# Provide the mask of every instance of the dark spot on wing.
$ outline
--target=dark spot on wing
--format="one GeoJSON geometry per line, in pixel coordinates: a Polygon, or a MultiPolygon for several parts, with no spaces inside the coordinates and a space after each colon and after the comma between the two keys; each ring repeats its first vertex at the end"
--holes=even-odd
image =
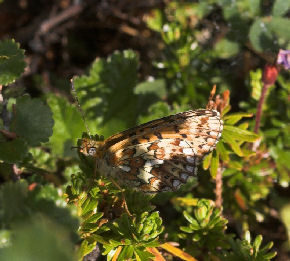
{"type": "Polygon", "coordinates": [[[130,132],[128,136],[131,137],[136,135],[136,132],[131,132],[131,134],[130,132]]]}
{"type": "Polygon", "coordinates": [[[143,135],[142,138],[148,140],[146,141],[150,141],[150,137],[143,135]]]}
{"type": "Polygon", "coordinates": [[[154,135],[159,139],[163,139],[163,138],[160,132],[154,132],[154,135]]]}
{"type": "Polygon", "coordinates": [[[138,145],[139,143],[140,142],[136,139],[134,139],[134,141],[133,139],[131,143],[134,145],[138,145]]]}

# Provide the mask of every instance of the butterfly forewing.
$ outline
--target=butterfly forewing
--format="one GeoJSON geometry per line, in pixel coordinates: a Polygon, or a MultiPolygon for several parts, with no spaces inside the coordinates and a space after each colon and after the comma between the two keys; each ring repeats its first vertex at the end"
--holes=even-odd
{"type": "Polygon", "coordinates": [[[112,136],[105,141],[102,150],[101,164],[98,165],[101,173],[105,172],[120,183],[148,192],[170,191],[178,189],[182,183],[186,182],[190,176],[194,176],[197,172],[197,166],[204,156],[213,150],[221,135],[223,124],[218,112],[211,110],[192,110],[152,121],[112,136]]]}

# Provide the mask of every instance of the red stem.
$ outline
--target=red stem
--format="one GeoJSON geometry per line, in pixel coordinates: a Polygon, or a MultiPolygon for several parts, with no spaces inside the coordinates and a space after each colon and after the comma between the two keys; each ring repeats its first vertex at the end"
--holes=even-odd
{"type": "Polygon", "coordinates": [[[254,132],[257,133],[258,133],[260,126],[261,119],[262,113],[262,108],[265,101],[265,98],[268,90],[271,85],[269,84],[265,84],[264,82],[262,89],[261,95],[258,103],[257,106],[256,118],[255,123],[254,132]]]}

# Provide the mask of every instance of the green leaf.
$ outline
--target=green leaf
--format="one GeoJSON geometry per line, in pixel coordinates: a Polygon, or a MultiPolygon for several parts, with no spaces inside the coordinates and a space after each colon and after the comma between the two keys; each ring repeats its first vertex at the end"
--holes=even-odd
{"type": "Polygon", "coordinates": [[[61,190],[49,185],[43,186],[39,185],[32,190],[30,190],[26,181],[24,179],[14,183],[8,183],[8,182],[1,186],[0,193],[0,203],[2,211],[0,213],[0,219],[3,225],[10,227],[17,223],[27,220],[34,213],[42,213],[46,216],[51,218],[55,222],[68,229],[73,236],[77,236],[73,233],[78,229],[78,221],[70,215],[68,208],[58,207],[55,202],[63,206],[66,205],[59,194],[61,190]]]}
{"type": "Polygon", "coordinates": [[[210,169],[210,173],[213,178],[217,177],[216,176],[219,164],[219,156],[217,153],[216,155],[212,157],[210,169]]]}
{"type": "Polygon", "coordinates": [[[261,10],[261,0],[249,0],[249,8],[251,12],[252,17],[260,16],[261,10]]]}
{"type": "Polygon", "coordinates": [[[15,81],[24,71],[24,69],[26,65],[24,61],[24,50],[20,48],[19,44],[17,43],[12,39],[8,40],[0,41],[0,85],[6,85],[11,83],[15,81]]]}
{"type": "Polygon", "coordinates": [[[161,100],[166,98],[167,94],[165,83],[164,79],[158,79],[156,80],[143,82],[137,85],[135,89],[134,88],[134,92],[138,97],[138,114],[144,114],[148,113],[148,107],[157,102],[161,100]]]}
{"type": "Polygon", "coordinates": [[[77,139],[80,138],[85,129],[84,123],[82,119],[80,114],[75,105],[71,105],[65,98],[60,97],[50,94],[47,98],[48,103],[53,113],[53,117],[55,122],[53,129],[53,134],[48,144],[51,148],[54,155],[58,155],[69,156],[75,155],[76,157],[76,153],[71,150],[71,146],[76,146],[77,139]]]}
{"type": "Polygon", "coordinates": [[[234,42],[224,38],[224,39],[221,40],[216,44],[214,49],[215,49],[217,56],[223,59],[228,59],[235,55],[239,52],[240,48],[238,43],[236,42],[234,42]]]}
{"type": "Polygon", "coordinates": [[[212,153],[211,153],[207,155],[206,155],[202,163],[203,165],[203,169],[207,170],[209,168],[211,161],[212,157],[212,153]]]}
{"type": "Polygon", "coordinates": [[[284,0],[275,0],[272,11],[273,16],[282,16],[286,14],[289,11],[290,7],[290,1],[284,0]]]}
{"type": "Polygon", "coordinates": [[[241,141],[245,141],[252,142],[256,141],[259,137],[258,135],[253,132],[252,132],[238,128],[238,127],[227,125],[224,126],[223,135],[226,133],[226,134],[231,136],[233,139],[241,141]]]}
{"type": "Polygon", "coordinates": [[[12,223],[16,221],[19,221],[26,217],[29,211],[29,208],[26,203],[26,199],[28,194],[28,186],[26,181],[22,182],[12,183],[8,182],[1,186],[0,195],[0,201],[1,209],[2,209],[0,218],[1,222],[8,224],[11,222],[12,223]]]}
{"type": "Polygon", "coordinates": [[[25,139],[28,143],[28,144],[33,146],[40,145],[41,142],[47,142],[52,134],[52,129],[54,122],[52,117],[52,113],[49,107],[42,102],[41,100],[37,99],[32,99],[28,96],[24,96],[17,99],[15,109],[15,113],[14,117],[12,121],[12,130],[19,136],[25,139]]]}
{"type": "Polygon", "coordinates": [[[244,236],[245,242],[246,240],[248,244],[249,243],[250,245],[251,241],[251,235],[249,231],[246,231],[244,236]]]}
{"type": "Polygon", "coordinates": [[[229,168],[235,169],[238,170],[242,170],[242,166],[243,167],[241,162],[232,160],[230,162],[229,160],[228,166],[229,164],[229,168]]]}
{"type": "Polygon", "coordinates": [[[253,243],[253,245],[255,249],[255,251],[258,251],[262,242],[262,238],[263,239],[261,235],[258,235],[255,239],[253,243]]]}
{"type": "Polygon", "coordinates": [[[275,41],[275,37],[268,25],[268,21],[264,19],[258,18],[252,25],[249,32],[249,38],[251,43],[256,50],[261,52],[266,51],[272,51],[278,49],[274,41],[275,41]]]}
{"type": "Polygon", "coordinates": [[[78,254],[79,258],[77,259],[82,260],[83,258],[83,257],[92,252],[96,246],[96,243],[95,242],[91,243],[89,241],[85,240],[83,240],[79,249],[78,250],[78,254]]]}
{"type": "Polygon", "coordinates": [[[242,113],[235,113],[228,115],[224,116],[223,118],[227,125],[233,125],[235,124],[240,120],[245,117],[251,117],[254,115],[251,113],[246,113],[240,112],[242,113]]]}
{"type": "Polygon", "coordinates": [[[279,37],[288,41],[290,40],[290,19],[281,17],[273,17],[269,22],[269,28],[279,37]]]}
{"type": "Polygon", "coordinates": [[[138,259],[144,261],[148,261],[152,260],[153,256],[154,257],[151,253],[147,252],[145,249],[141,249],[137,248],[133,251],[135,251],[135,254],[140,258],[138,259]]]}
{"type": "Polygon", "coordinates": [[[193,231],[198,229],[199,228],[201,227],[199,226],[197,221],[196,220],[196,224],[193,224],[189,226],[191,227],[180,226],[180,230],[187,233],[193,233],[193,231]]]}
{"type": "Polygon", "coordinates": [[[227,162],[228,162],[230,158],[229,159],[229,155],[225,147],[224,146],[223,142],[218,142],[217,147],[216,145],[216,150],[218,154],[219,154],[222,161],[227,162]]]}
{"type": "Polygon", "coordinates": [[[126,190],[125,193],[126,202],[130,212],[134,213],[135,214],[140,214],[144,212],[151,212],[155,207],[150,202],[154,196],[155,195],[146,194],[142,192],[134,190],[126,190]]]}
{"type": "Polygon", "coordinates": [[[91,68],[88,76],[75,77],[74,84],[78,94],[81,106],[85,111],[88,122],[92,122],[98,128],[98,132],[106,137],[126,128],[132,127],[136,125],[137,116],[139,112],[138,109],[138,96],[134,92],[134,88],[137,83],[138,55],[130,49],[122,52],[117,51],[106,59],[99,59],[94,62],[91,68]]]}
{"type": "Polygon", "coordinates": [[[87,215],[88,212],[93,212],[97,206],[99,202],[98,203],[98,199],[93,198],[89,197],[88,196],[81,206],[82,210],[82,215],[87,215]]]}
{"type": "Polygon", "coordinates": [[[8,247],[11,245],[11,237],[12,232],[9,230],[1,229],[0,232],[0,249],[8,247]]]}
{"type": "Polygon", "coordinates": [[[195,221],[196,220],[192,217],[190,215],[187,211],[183,211],[183,214],[185,218],[186,218],[189,223],[194,223],[195,221]]]}
{"type": "Polygon", "coordinates": [[[147,17],[146,22],[149,28],[158,32],[160,32],[162,30],[163,22],[162,16],[163,16],[162,12],[160,10],[156,9],[152,11],[151,15],[147,17]]]}
{"type": "Polygon", "coordinates": [[[137,95],[153,94],[160,99],[164,99],[165,98],[167,93],[164,79],[155,79],[157,80],[143,82],[139,83],[136,87],[134,91],[137,95]]]}
{"type": "Polygon", "coordinates": [[[270,260],[274,258],[277,254],[277,252],[275,251],[273,252],[271,252],[263,255],[263,258],[266,260],[270,260]]]}
{"type": "Polygon", "coordinates": [[[232,149],[238,156],[243,156],[242,150],[241,149],[238,143],[234,140],[232,136],[226,132],[223,132],[223,138],[222,138],[232,149]]]}
{"type": "Polygon", "coordinates": [[[35,215],[31,221],[23,222],[14,227],[13,232],[13,237],[11,246],[7,248],[1,249],[0,256],[0,260],[9,260],[13,261],[20,260],[33,260],[52,261],[50,260],[59,261],[71,261],[76,260],[76,257],[73,244],[67,231],[62,227],[54,223],[50,220],[41,215],[35,215]]]}
{"type": "Polygon", "coordinates": [[[262,76],[262,70],[260,69],[255,70],[257,71],[250,71],[250,85],[252,88],[251,97],[257,101],[258,101],[261,95],[262,85],[262,80],[261,82],[262,76]]]}
{"type": "Polygon", "coordinates": [[[0,142],[0,160],[2,160],[8,163],[15,163],[20,162],[26,157],[28,153],[28,149],[27,144],[23,139],[19,138],[13,140],[12,141],[0,142]]]}
{"type": "Polygon", "coordinates": [[[131,258],[132,258],[134,250],[134,247],[131,245],[127,245],[129,246],[124,246],[120,254],[119,255],[117,260],[121,261],[123,260],[127,260],[131,258]]]}

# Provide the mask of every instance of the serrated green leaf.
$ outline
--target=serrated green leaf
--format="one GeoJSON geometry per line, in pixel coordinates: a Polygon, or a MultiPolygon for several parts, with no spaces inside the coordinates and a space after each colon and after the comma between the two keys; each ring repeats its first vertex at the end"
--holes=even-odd
{"type": "Polygon", "coordinates": [[[224,126],[223,135],[228,135],[232,137],[232,139],[240,141],[245,141],[252,142],[256,141],[259,137],[259,135],[258,135],[253,132],[252,132],[238,128],[238,127],[227,125],[224,126]]]}
{"type": "Polygon", "coordinates": [[[126,50],[121,52],[117,51],[106,59],[99,59],[94,62],[90,70],[90,74],[87,76],[83,76],[74,78],[74,85],[78,94],[81,106],[85,111],[89,125],[94,124],[96,129],[98,127],[98,132],[105,136],[109,136],[126,128],[135,126],[138,113],[138,96],[134,92],[134,87],[136,86],[137,82],[138,57],[136,53],[130,50],[126,50]]]}
{"type": "Polygon", "coordinates": [[[54,155],[72,156],[75,155],[76,157],[76,152],[72,151],[71,148],[72,146],[76,146],[77,139],[80,138],[85,129],[84,123],[78,110],[76,106],[71,104],[65,99],[52,94],[47,96],[47,101],[53,113],[53,117],[55,122],[53,129],[53,134],[48,144],[51,148],[54,155]]]}
{"type": "Polygon", "coordinates": [[[52,134],[52,129],[54,122],[52,117],[52,113],[49,106],[45,105],[41,100],[37,99],[32,99],[28,96],[23,96],[17,99],[15,109],[15,114],[13,118],[11,127],[14,132],[20,137],[26,140],[28,144],[33,146],[40,145],[41,142],[47,142],[52,134]]]}
{"type": "Polygon", "coordinates": [[[24,71],[24,69],[26,65],[24,61],[24,50],[20,48],[19,44],[17,43],[12,39],[8,40],[0,41],[0,85],[6,85],[11,83],[15,81],[24,71]]]}
{"type": "Polygon", "coordinates": [[[15,163],[20,162],[26,157],[28,153],[28,149],[27,144],[24,139],[18,138],[11,141],[1,142],[0,143],[0,160],[2,160],[7,163],[15,163]]]}

